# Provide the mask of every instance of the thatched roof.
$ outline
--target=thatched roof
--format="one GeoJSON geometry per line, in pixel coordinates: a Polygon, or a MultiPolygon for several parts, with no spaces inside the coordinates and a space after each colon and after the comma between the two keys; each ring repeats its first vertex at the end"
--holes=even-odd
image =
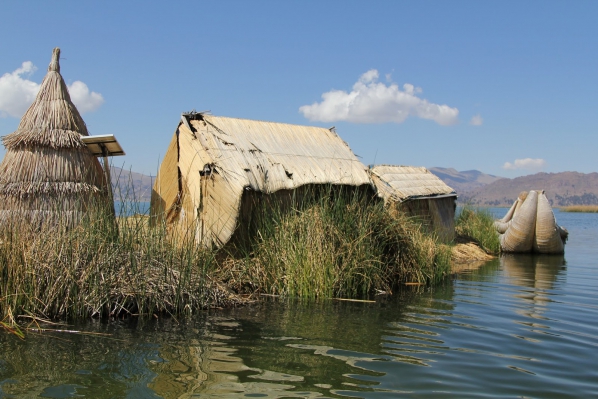
{"type": "Polygon", "coordinates": [[[84,205],[94,197],[88,194],[99,194],[104,191],[105,181],[101,167],[98,161],[89,151],[81,139],[81,135],[88,135],[87,127],[71,100],[65,83],[60,73],[59,58],[61,49],[55,48],[45,77],[36,98],[22,118],[16,131],[2,138],[3,143],[7,150],[5,157],[0,165],[0,209],[15,211],[52,211],[58,208],[69,210],[80,210],[78,203],[84,205]]]}
{"type": "Polygon", "coordinates": [[[370,173],[378,191],[379,196],[386,201],[399,202],[417,198],[425,198],[443,196],[456,196],[456,192],[450,187],[424,167],[401,166],[385,165],[378,165],[370,169],[370,173]]]}
{"type": "MultiPolygon", "coordinates": [[[[198,137],[197,145],[211,157],[210,161],[224,173],[229,173],[244,186],[265,193],[270,193],[283,189],[291,189],[307,184],[339,184],[360,185],[369,183],[366,168],[334,130],[318,127],[204,115],[197,114],[198,120],[191,120],[191,134],[198,137]]],[[[181,133],[185,131],[185,127],[180,126],[181,133]]],[[[188,157],[196,156],[189,153],[188,157]]]]}
{"type": "Polygon", "coordinates": [[[242,197],[250,192],[270,194],[309,185],[322,185],[371,186],[371,181],[365,167],[333,129],[197,114],[185,116],[178,127],[163,161],[155,183],[152,199],[152,214],[157,215],[164,212],[170,224],[179,224],[183,230],[191,226],[191,219],[198,221],[202,229],[196,236],[208,246],[214,243],[219,246],[224,245],[230,238],[238,225],[238,220],[247,210],[242,209],[242,197]]]}

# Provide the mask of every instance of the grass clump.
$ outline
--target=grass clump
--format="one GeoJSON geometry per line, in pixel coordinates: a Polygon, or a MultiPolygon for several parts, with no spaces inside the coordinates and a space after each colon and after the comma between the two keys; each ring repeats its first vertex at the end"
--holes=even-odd
{"type": "Polygon", "coordinates": [[[569,206],[561,207],[560,210],[562,212],[569,212],[590,213],[598,213],[598,205],[572,205],[574,206],[569,206]]]}
{"type": "Polygon", "coordinates": [[[163,228],[148,229],[148,217],[119,218],[119,226],[115,228],[113,216],[109,213],[92,211],[87,213],[82,222],[74,228],[53,224],[33,227],[16,222],[4,230],[0,238],[0,311],[3,319],[25,314],[49,319],[56,318],[118,317],[128,315],[181,314],[213,305],[220,306],[230,300],[227,291],[208,278],[208,272],[213,266],[214,258],[212,252],[199,249],[189,243],[177,243],[167,239],[163,228]]]}
{"type": "Polygon", "coordinates": [[[494,218],[488,209],[474,207],[469,205],[465,205],[461,209],[456,218],[456,223],[455,228],[457,236],[472,240],[480,245],[487,253],[495,255],[500,252],[500,243],[499,236],[494,225],[494,218]]]}
{"type": "MultiPolygon", "coordinates": [[[[277,205],[268,200],[254,212],[248,241],[218,250],[204,248],[192,241],[179,241],[168,233],[165,225],[150,227],[148,215],[121,216],[114,219],[113,209],[88,210],[78,225],[61,224],[59,214],[53,222],[35,226],[17,221],[4,224],[0,236],[0,318],[3,327],[13,325],[19,314],[47,319],[103,318],[165,314],[182,315],[203,308],[235,305],[242,302],[242,294],[264,293],[301,298],[366,298],[380,291],[389,293],[401,283],[435,283],[450,273],[451,248],[426,232],[418,222],[372,198],[370,194],[329,189],[327,193],[301,196],[301,200],[284,201],[277,205]]],[[[130,202],[123,207],[130,214],[135,206],[130,202]]]]}
{"type": "Polygon", "coordinates": [[[331,297],[361,298],[370,296],[377,291],[391,292],[394,287],[403,282],[432,283],[444,277],[450,269],[450,247],[440,244],[436,238],[425,233],[421,225],[399,213],[388,210],[381,201],[374,201],[364,194],[354,193],[336,194],[332,192],[313,200],[293,204],[293,212],[278,212],[271,209],[263,210],[259,216],[254,239],[243,257],[239,259],[229,259],[221,270],[221,278],[239,292],[260,292],[277,295],[312,298],[331,297]]]}

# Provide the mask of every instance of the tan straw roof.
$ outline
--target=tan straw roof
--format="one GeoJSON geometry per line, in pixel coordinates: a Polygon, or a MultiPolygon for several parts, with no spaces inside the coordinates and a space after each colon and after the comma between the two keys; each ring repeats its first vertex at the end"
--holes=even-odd
{"type": "Polygon", "coordinates": [[[386,200],[403,202],[402,201],[415,198],[451,195],[456,196],[456,192],[450,187],[424,167],[384,165],[378,165],[370,169],[370,173],[378,191],[379,196],[386,200]]]}

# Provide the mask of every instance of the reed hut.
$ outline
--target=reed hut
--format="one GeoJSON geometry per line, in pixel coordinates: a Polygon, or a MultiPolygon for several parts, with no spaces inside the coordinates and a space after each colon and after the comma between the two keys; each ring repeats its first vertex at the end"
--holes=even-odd
{"type": "Polygon", "coordinates": [[[82,140],[82,136],[88,136],[87,127],[71,100],[65,83],[60,73],[60,48],[54,48],[52,59],[35,100],[23,116],[16,131],[3,137],[2,141],[7,150],[0,167],[0,219],[5,220],[12,217],[21,220],[41,222],[58,219],[69,224],[77,222],[92,202],[97,201],[101,203],[107,200],[106,181],[100,164],[96,157],[92,155],[82,140]]]}
{"type": "Polygon", "coordinates": [[[180,236],[190,239],[207,247],[221,247],[231,240],[233,233],[246,225],[256,207],[266,205],[273,199],[281,201],[304,195],[310,188],[323,187],[347,187],[371,190],[370,180],[366,168],[333,129],[214,116],[203,113],[183,114],[170,143],[157,175],[152,194],[151,207],[152,222],[164,220],[168,227],[180,236]]]}
{"type": "Polygon", "coordinates": [[[372,167],[369,171],[373,182],[377,190],[378,196],[384,200],[386,204],[404,212],[408,215],[416,218],[422,222],[429,232],[434,233],[444,242],[449,242],[453,240],[455,235],[455,214],[457,194],[454,190],[424,167],[379,165],[372,167]]]}

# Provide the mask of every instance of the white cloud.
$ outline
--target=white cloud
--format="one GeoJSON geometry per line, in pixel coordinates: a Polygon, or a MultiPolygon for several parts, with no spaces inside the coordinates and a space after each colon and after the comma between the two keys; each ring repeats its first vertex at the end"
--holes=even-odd
{"type": "Polygon", "coordinates": [[[410,84],[404,84],[402,91],[395,82],[388,85],[378,82],[379,74],[377,70],[373,69],[363,74],[354,85],[350,93],[339,90],[333,90],[322,94],[322,102],[302,106],[298,109],[308,120],[325,122],[346,121],[357,123],[384,123],[389,122],[402,123],[410,116],[433,120],[441,125],[451,125],[457,123],[459,110],[448,106],[431,103],[417,96],[423,90],[410,84]]]}
{"type": "Polygon", "coordinates": [[[477,126],[481,126],[483,123],[483,118],[481,117],[482,116],[478,114],[474,116],[473,116],[470,121],[470,125],[477,126]]]}
{"type": "Polygon", "coordinates": [[[516,159],[513,163],[507,162],[503,165],[503,168],[509,170],[524,170],[539,171],[543,169],[546,164],[545,159],[538,159],[526,158],[524,159],[516,159]]]}
{"type": "MultiPolygon", "coordinates": [[[[23,115],[34,100],[41,85],[25,78],[29,76],[38,69],[29,61],[25,61],[21,67],[11,73],[6,73],[0,77],[0,117],[12,117],[19,118],[23,115]]],[[[76,107],[82,114],[88,112],[94,111],[102,105],[104,100],[101,94],[95,92],[91,92],[86,84],[80,81],[75,81],[68,87],[71,98],[76,107]]]]}
{"type": "Polygon", "coordinates": [[[23,78],[23,76],[29,76],[37,69],[31,61],[22,62],[22,66],[11,73],[6,73],[0,77],[0,116],[5,117],[9,116],[14,117],[21,117],[33,101],[39,89],[39,85],[36,83],[23,78]]]}
{"type": "Polygon", "coordinates": [[[76,81],[68,86],[69,92],[71,99],[81,114],[97,110],[104,102],[103,96],[99,93],[91,92],[86,84],[80,81],[76,81]]]}

